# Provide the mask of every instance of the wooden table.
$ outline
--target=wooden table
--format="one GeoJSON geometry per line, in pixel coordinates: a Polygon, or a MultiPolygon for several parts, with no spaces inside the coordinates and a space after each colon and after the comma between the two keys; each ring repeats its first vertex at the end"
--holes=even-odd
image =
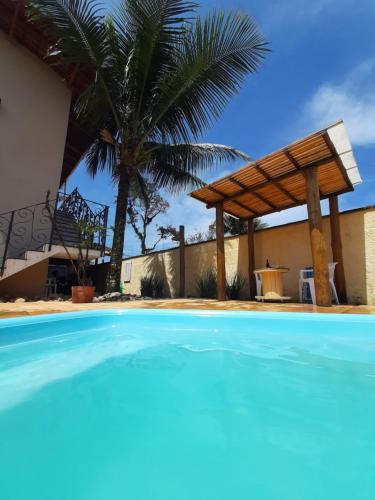
{"type": "Polygon", "coordinates": [[[256,296],[256,299],[262,301],[268,300],[281,301],[289,300],[292,298],[283,295],[283,291],[282,274],[287,272],[290,270],[287,268],[264,268],[253,271],[260,274],[262,278],[262,291],[263,295],[259,296],[256,296]]]}

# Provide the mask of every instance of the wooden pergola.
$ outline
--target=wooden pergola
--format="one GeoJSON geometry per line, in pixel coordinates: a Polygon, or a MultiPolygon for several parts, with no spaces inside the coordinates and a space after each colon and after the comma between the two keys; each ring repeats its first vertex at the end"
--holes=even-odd
{"type": "Polygon", "coordinates": [[[224,229],[223,212],[248,221],[248,270],[250,294],[251,299],[255,299],[254,256],[254,218],[301,205],[307,204],[312,258],[317,306],[331,306],[331,291],[329,281],[327,246],[322,230],[321,199],[329,199],[331,231],[331,240],[333,260],[338,263],[336,270],[336,287],[341,300],[346,300],[346,291],[342,252],[338,203],[338,195],[351,191],[361,180],[350,142],[342,120],[249,164],[230,174],[191,193],[192,197],[206,204],[207,208],[216,208],[217,271],[218,275],[218,300],[226,300],[225,284],[226,278],[225,270],[224,229]]]}

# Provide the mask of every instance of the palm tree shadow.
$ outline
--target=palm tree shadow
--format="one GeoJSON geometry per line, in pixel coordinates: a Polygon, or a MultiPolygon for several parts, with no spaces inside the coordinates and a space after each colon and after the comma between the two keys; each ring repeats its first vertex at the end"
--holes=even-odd
{"type": "Polygon", "coordinates": [[[166,298],[173,298],[178,296],[179,284],[179,256],[178,249],[171,249],[170,251],[151,254],[146,256],[144,262],[144,276],[163,280],[163,296],[166,298]]]}

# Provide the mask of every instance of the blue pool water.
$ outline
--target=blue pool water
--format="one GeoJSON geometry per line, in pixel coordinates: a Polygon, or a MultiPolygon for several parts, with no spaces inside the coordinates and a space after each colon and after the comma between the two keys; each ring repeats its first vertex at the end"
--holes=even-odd
{"type": "Polygon", "coordinates": [[[375,320],[368,316],[353,316],[233,312],[128,310],[75,313],[0,321],[0,500],[346,500],[375,499],[375,320]]]}

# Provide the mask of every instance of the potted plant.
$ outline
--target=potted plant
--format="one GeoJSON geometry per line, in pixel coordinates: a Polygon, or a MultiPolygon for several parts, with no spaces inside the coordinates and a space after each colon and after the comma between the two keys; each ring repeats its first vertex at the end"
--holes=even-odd
{"type": "Polygon", "coordinates": [[[91,280],[87,275],[87,269],[90,263],[89,254],[89,250],[94,247],[93,243],[95,235],[100,229],[100,226],[89,225],[86,221],[82,220],[74,223],[74,227],[77,231],[77,240],[78,256],[74,260],[64,240],[64,236],[57,225],[54,215],[51,209],[49,197],[49,191],[47,194],[45,206],[52,225],[52,231],[56,233],[60,241],[75,272],[77,279],[77,285],[71,287],[73,303],[92,303],[96,288],[92,284],[91,280]]]}
{"type": "Polygon", "coordinates": [[[75,270],[78,284],[71,287],[72,295],[72,303],[91,303],[93,300],[95,289],[90,278],[87,276],[87,270],[90,263],[89,254],[90,248],[93,248],[93,241],[95,234],[99,229],[95,226],[88,225],[85,221],[79,221],[77,224],[78,232],[77,230],[78,238],[78,256],[75,262],[71,259],[72,264],[75,270]]]}

